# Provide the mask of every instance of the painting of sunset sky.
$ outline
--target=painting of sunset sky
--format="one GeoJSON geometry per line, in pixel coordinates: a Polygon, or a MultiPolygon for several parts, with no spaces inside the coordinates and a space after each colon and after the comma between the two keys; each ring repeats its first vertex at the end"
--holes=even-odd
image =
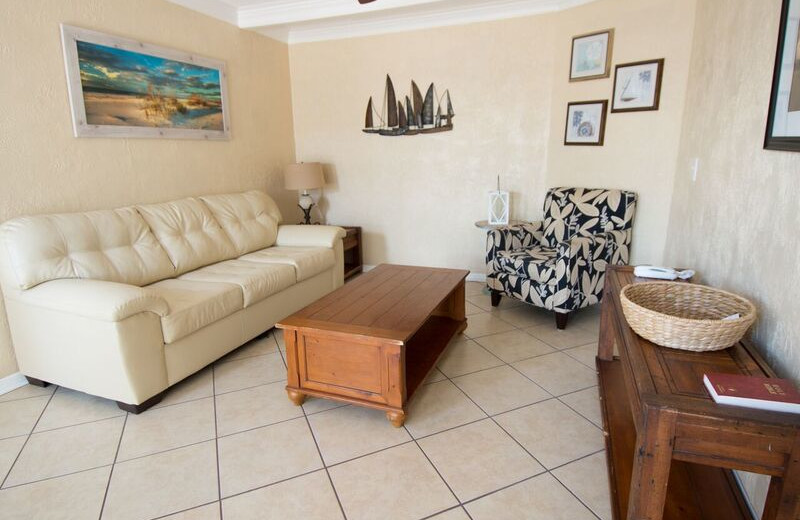
{"type": "Polygon", "coordinates": [[[80,73],[87,123],[93,125],[135,126],[211,130],[223,131],[222,99],[219,70],[159,57],[86,42],[78,40],[77,45],[80,73]]]}

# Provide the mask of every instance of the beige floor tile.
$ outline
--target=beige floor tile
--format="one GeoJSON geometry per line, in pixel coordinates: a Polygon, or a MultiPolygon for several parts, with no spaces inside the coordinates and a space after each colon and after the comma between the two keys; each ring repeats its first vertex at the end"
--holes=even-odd
{"type": "Polygon", "coordinates": [[[284,331],[279,329],[274,332],[274,336],[273,336],[280,350],[285,351],[284,331]]]}
{"type": "Polygon", "coordinates": [[[592,331],[586,330],[576,325],[568,325],[566,329],[560,330],[556,328],[555,324],[538,326],[525,329],[526,332],[555,348],[560,350],[587,344],[598,340],[598,334],[592,331]]]}
{"type": "Polygon", "coordinates": [[[303,416],[302,408],[293,404],[288,398],[285,388],[285,381],[278,382],[216,396],[217,433],[222,436],[303,416]]]}
{"type": "Polygon", "coordinates": [[[214,501],[218,499],[218,486],[215,441],[206,442],[116,464],[111,479],[102,518],[117,520],[151,518],[175,513],[214,501]]]}
{"type": "Polygon", "coordinates": [[[458,504],[455,498],[415,443],[408,443],[330,468],[330,474],[348,520],[372,520],[390,517],[394,520],[419,519],[458,504]]]}
{"type": "Polygon", "coordinates": [[[420,387],[416,392],[410,404],[405,424],[410,433],[417,438],[461,425],[486,417],[486,415],[450,381],[445,380],[420,387]]]}
{"type": "Polygon", "coordinates": [[[500,304],[496,307],[491,307],[491,299],[489,294],[482,293],[476,295],[466,296],[466,301],[486,311],[507,309],[517,307],[525,304],[522,302],[513,298],[504,296],[501,299],[500,304]]]}
{"type": "Polygon", "coordinates": [[[598,516],[603,520],[612,520],[608,477],[605,452],[600,452],[576,461],[553,471],[554,476],[559,480],[598,516]]]}
{"type": "Polygon", "coordinates": [[[168,389],[167,393],[162,401],[153,407],[154,409],[188,401],[213,396],[213,388],[212,369],[209,367],[179,382],[175,385],[168,389]]]}
{"type": "Polygon", "coordinates": [[[557,352],[552,347],[521,330],[511,330],[511,331],[484,336],[474,340],[479,344],[488,350],[496,356],[507,363],[511,363],[532,357],[557,352]]]}
{"type": "Polygon", "coordinates": [[[561,396],[560,400],[586,418],[602,429],[602,419],[598,388],[592,387],[577,392],[561,396]]]}
{"type": "Polygon", "coordinates": [[[430,518],[430,520],[471,520],[467,514],[462,507],[457,507],[459,508],[454,508],[430,518]]]}
{"type": "Polygon", "coordinates": [[[305,418],[300,418],[236,434],[219,439],[219,461],[222,496],[226,497],[322,468],[320,457],[305,418]]]}
{"type": "Polygon", "coordinates": [[[511,324],[499,318],[493,313],[483,313],[470,316],[467,320],[467,329],[463,332],[468,338],[476,338],[490,334],[513,330],[515,327],[511,324]]]}
{"type": "Polygon", "coordinates": [[[342,520],[343,516],[329,479],[325,471],[318,471],[313,473],[252,491],[223,500],[223,513],[226,520],[342,520]]]}
{"type": "Polygon", "coordinates": [[[0,403],[0,439],[9,437],[29,434],[33,428],[51,397],[47,396],[41,397],[19,400],[9,401],[0,403]]]}
{"type": "Polygon", "coordinates": [[[553,395],[559,395],[596,385],[597,381],[595,372],[572,358],[560,352],[523,360],[512,365],[553,395]]]}
{"type": "Polygon", "coordinates": [[[218,501],[213,503],[209,504],[171,515],[161,518],[160,520],[220,520],[220,505],[218,501]]]}
{"type": "Polygon", "coordinates": [[[0,490],[0,509],[4,520],[81,520],[98,518],[100,513],[111,467],[110,466],[7,489],[0,490]]]}
{"type": "Polygon", "coordinates": [[[466,316],[470,316],[486,312],[485,310],[467,301],[465,303],[465,314],[466,316]]]}
{"type": "Polygon", "coordinates": [[[41,431],[124,415],[127,413],[119,409],[114,401],[76,391],[63,388],[59,388],[55,393],[38,423],[35,431],[41,431]]]}
{"type": "Polygon", "coordinates": [[[483,294],[486,288],[486,284],[482,282],[465,282],[465,293],[466,297],[483,294]]]}
{"type": "Polygon", "coordinates": [[[452,379],[454,383],[488,414],[492,415],[551,398],[550,394],[508,365],[501,366],[452,379]]]}
{"type": "Polygon", "coordinates": [[[537,326],[554,325],[555,319],[552,312],[530,305],[524,304],[515,307],[497,310],[493,312],[493,314],[519,328],[524,328],[537,326]]]}
{"type": "Polygon", "coordinates": [[[596,370],[596,365],[595,360],[598,347],[597,342],[564,350],[562,351],[588,367],[593,370],[596,370]]]}
{"type": "Polygon", "coordinates": [[[476,371],[501,365],[502,361],[472,340],[461,339],[450,344],[440,359],[438,365],[438,369],[444,374],[449,377],[454,377],[476,371]]]}
{"type": "Polygon", "coordinates": [[[28,384],[27,384],[10,392],[0,395],[0,402],[36,397],[49,396],[54,392],[57,386],[53,385],[49,385],[44,388],[28,384]]]}
{"type": "Polygon", "coordinates": [[[328,466],[412,440],[410,436],[405,429],[392,427],[383,411],[354,406],[346,406],[310,416],[309,420],[324,460],[328,466]]]}
{"type": "Polygon", "coordinates": [[[123,461],[212,439],[215,435],[213,398],[206,398],[157,409],[152,409],[138,415],[129,415],[119,450],[118,461],[123,461]]]}
{"type": "Polygon", "coordinates": [[[33,434],[29,439],[9,474],[3,487],[9,487],[113,464],[125,418],[120,417],[100,421],[33,434]]]}
{"type": "MultiPolygon", "coordinates": [[[[248,342],[229,353],[215,363],[219,364],[239,359],[274,353],[278,351],[277,343],[271,332],[269,335],[258,337],[248,342]]],[[[281,335],[284,332],[280,331],[281,335]]]]}
{"type": "Polygon", "coordinates": [[[346,403],[330,399],[307,396],[303,406],[305,413],[309,415],[319,413],[323,411],[344,406],[346,406],[346,403]]]}
{"type": "Polygon", "coordinates": [[[446,379],[446,377],[438,368],[434,368],[428,375],[423,383],[423,384],[427,384],[437,382],[446,379]]]}
{"type": "Polygon", "coordinates": [[[226,392],[233,391],[286,379],[286,369],[279,353],[264,355],[222,363],[214,367],[215,392],[218,394],[226,392]]]}
{"type": "Polygon", "coordinates": [[[570,325],[574,324],[586,330],[599,331],[600,319],[601,312],[600,311],[600,305],[590,307],[578,310],[573,313],[569,318],[570,325]]]}
{"type": "Polygon", "coordinates": [[[530,452],[541,464],[550,469],[603,449],[603,436],[601,430],[557,400],[553,399],[496,416],[495,420],[530,452]]]}
{"type": "Polygon", "coordinates": [[[490,419],[481,421],[421,439],[419,443],[423,450],[462,503],[544,471],[543,467],[528,454],[507,434],[490,419]]]}
{"type": "Polygon", "coordinates": [[[4,480],[15,461],[22,447],[26,440],[27,436],[19,436],[1,440],[0,441],[0,483],[4,480]]]}
{"type": "Polygon", "coordinates": [[[517,520],[521,519],[542,520],[596,520],[593,514],[552,476],[548,474],[544,474],[487,496],[465,506],[473,520],[517,520]]]}

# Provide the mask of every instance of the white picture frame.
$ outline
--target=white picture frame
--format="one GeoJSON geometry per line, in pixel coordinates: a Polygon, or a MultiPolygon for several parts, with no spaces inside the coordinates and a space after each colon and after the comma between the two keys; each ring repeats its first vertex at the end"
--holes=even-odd
{"type": "Polygon", "coordinates": [[[604,30],[573,37],[571,50],[569,82],[606,78],[610,76],[612,52],[613,48],[614,28],[604,30]]]}
{"type": "Polygon", "coordinates": [[[579,145],[602,146],[604,141],[604,137],[608,100],[573,102],[568,103],[565,130],[564,145],[579,145]]]}
{"type": "Polygon", "coordinates": [[[62,42],[74,133],[75,137],[170,138],[219,140],[230,138],[230,129],[225,62],[82,28],[61,24],[62,42]]]}
{"type": "Polygon", "coordinates": [[[615,67],[615,75],[611,113],[659,110],[660,96],[665,59],[659,59],[620,64],[615,67]]]}

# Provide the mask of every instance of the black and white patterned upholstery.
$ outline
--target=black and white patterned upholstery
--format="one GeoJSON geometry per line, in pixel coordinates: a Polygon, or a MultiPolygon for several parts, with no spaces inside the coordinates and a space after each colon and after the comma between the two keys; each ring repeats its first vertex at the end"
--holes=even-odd
{"type": "Polygon", "coordinates": [[[487,285],[491,290],[558,313],[564,313],[598,303],[601,298],[606,267],[610,264],[627,264],[628,260],[637,195],[630,191],[580,188],[553,188],[548,191],[544,204],[544,221],[490,230],[487,234],[487,285]]]}

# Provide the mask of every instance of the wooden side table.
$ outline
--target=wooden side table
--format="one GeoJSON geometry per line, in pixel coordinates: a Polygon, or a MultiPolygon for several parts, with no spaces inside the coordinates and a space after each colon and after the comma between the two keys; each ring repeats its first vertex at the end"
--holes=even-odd
{"type": "Polygon", "coordinates": [[[346,235],[343,240],[344,260],[344,279],[346,280],[362,272],[363,270],[363,253],[361,227],[355,226],[340,226],[346,231],[346,235]]]}

